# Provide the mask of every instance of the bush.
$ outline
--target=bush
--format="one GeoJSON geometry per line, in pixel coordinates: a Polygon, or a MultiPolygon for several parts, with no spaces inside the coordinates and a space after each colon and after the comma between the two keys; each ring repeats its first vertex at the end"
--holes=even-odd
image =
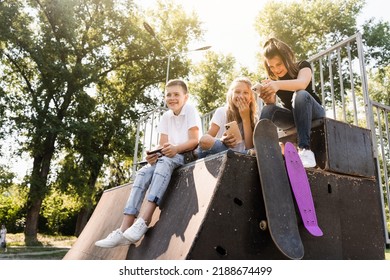
{"type": "Polygon", "coordinates": [[[19,185],[12,185],[7,188],[3,188],[0,197],[0,211],[1,223],[6,225],[8,232],[19,232],[23,231],[25,224],[25,207],[27,199],[27,188],[19,185]]]}

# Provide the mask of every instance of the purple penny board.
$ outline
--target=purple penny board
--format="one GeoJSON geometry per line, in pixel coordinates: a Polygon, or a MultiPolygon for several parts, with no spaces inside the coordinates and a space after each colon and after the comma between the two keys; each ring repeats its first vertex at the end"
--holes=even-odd
{"type": "Polygon", "coordinates": [[[307,175],[296,149],[292,143],[288,142],[285,145],[284,152],[285,160],[287,171],[292,189],[305,227],[313,236],[322,236],[323,232],[318,225],[314,204],[311,191],[310,186],[307,175]]]}
{"type": "Polygon", "coordinates": [[[256,151],[256,156],[261,186],[267,218],[267,225],[272,239],[279,250],[287,257],[291,259],[302,259],[304,255],[304,248],[299,232],[295,208],[289,181],[286,170],[285,164],[278,140],[277,128],[270,120],[264,119],[259,121],[256,125],[253,138],[256,151]]]}

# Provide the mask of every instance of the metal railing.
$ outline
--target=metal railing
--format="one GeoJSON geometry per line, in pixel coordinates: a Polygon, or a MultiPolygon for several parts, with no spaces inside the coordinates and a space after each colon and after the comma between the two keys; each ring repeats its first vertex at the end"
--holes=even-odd
{"type": "MultiPolygon", "coordinates": [[[[369,94],[361,33],[358,33],[326,50],[315,55],[308,59],[311,64],[313,72],[312,84],[314,90],[320,97],[326,112],[326,117],[369,129],[371,133],[373,150],[378,172],[378,186],[380,190],[386,239],[386,243],[390,245],[389,234],[390,222],[389,213],[389,168],[390,164],[389,121],[390,107],[371,101],[369,94]],[[359,109],[364,108],[363,114],[359,109]]],[[[137,165],[140,160],[138,156],[139,145],[141,141],[143,155],[145,149],[149,149],[158,144],[157,132],[154,136],[155,129],[159,119],[166,108],[158,108],[139,121],[137,131],[133,168],[133,177],[137,169],[137,165]]],[[[203,132],[207,132],[209,123],[214,111],[202,116],[202,124],[203,132]]],[[[261,110],[261,101],[259,106],[261,110]]]]}
{"type": "Polygon", "coordinates": [[[313,71],[312,82],[313,88],[321,97],[323,106],[326,110],[327,117],[353,124],[358,126],[370,128],[369,118],[372,114],[369,104],[369,98],[361,34],[358,33],[326,50],[315,55],[309,59],[313,71]],[[362,116],[358,109],[364,107],[366,116],[362,116]]]}
{"type": "Polygon", "coordinates": [[[373,129],[371,130],[374,135],[373,142],[376,143],[376,152],[377,156],[376,161],[378,173],[378,183],[382,199],[381,200],[383,215],[384,226],[386,230],[386,243],[390,245],[389,227],[390,229],[390,216],[389,212],[390,206],[390,190],[389,184],[390,162],[390,132],[389,128],[390,114],[390,107],[381,104],[373,101],[371,101],[373,111],[372,120],[374,124],[373,129]]]}
{"type": "Polygon", "coordinates": [[[158,146],[159,142],[157,130],[158,125],[162,115],[168,109],[165,107],[157,107],[157,108],[147,114],[147,115],[140,119],[137,125],[136,138],[134,152],[132,174],[132,180],[134,179],[138,164],[142,161],[142,157],[145,153],[146,150],[151,150],[153,147],[158,146]],[[141,148],[141,153],[138,152],[141,148]],[[138,156],[139,153],[141,156],[138,156]]]}
{"type": "Polygon", "coordinates": [[[381,195],[381,199],[386,243],[390,245],[389,232],[390,225],[389,208],[389,170],[390,162],[389,125],[388,127],[390,107],[375,102],[371,100],[369,94],[362,38],[360,33],[358,33],[326,50],[315,55],[309,59],[313,72],[312,84],[314,89],[320,96],[328,118],[332,118],[341,121],[361,127],[365,127],[371,131],[373,151],[378,173],[378,187],[381,195]],[[361,108],[364,108],[364,112],[361,112],[361,108]]]}

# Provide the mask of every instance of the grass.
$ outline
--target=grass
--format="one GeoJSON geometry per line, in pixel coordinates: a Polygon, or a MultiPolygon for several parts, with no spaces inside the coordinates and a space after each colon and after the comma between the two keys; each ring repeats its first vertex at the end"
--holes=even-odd
{"type": "MultiPolygon", "coordinates": [[[[73,245],[77,238],[73,236],[54,236],[50,235],[38,234],[37,238],[40,243],[44,246],[61,247],[70,247],[73,245]]],[[[15,234],[7,234],[7,242],[8,246],[25,246],[24,238],[24,234],[22,233],[19,233],[15,234]]]]}
{"type": "Polygon", "coordinates": [[[77,238],[73,236],[51,236],[40,234],[38,234],[38,241],[42,244],[38,246],[26,246],[23,233],[19,233],[17,234],[7,234],[7,253],[0,249],[0,260],[8,259],[9,260],[58,260],[62,259],[74,243],[77,238]]]}

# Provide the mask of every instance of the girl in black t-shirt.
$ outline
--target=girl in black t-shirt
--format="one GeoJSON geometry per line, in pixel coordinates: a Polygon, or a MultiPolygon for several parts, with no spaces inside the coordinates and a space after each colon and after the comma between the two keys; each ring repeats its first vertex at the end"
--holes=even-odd
{"type": "Polygon", "coordinates": [[[321,105],[320,100],[312,89],[311,81],[312,79],[312,72],[310,64],[306,61],[297,62],[294,54],[290,47],[285,43],[275,38],[271,38],[265,43],[263,52],[265,68],[270,78],[255,85],[253,89],[265,103],[260,115],[260,119],[270,119],[277,126],[282,129],[287,129],[296,126],[298,135],[298,151],[304,167],[314,167],[316,164],[314,153],[310,150],[310,133],[312,120],[325,117],[325,110],[321,105]],[[276,106],[276,96],[278,96],[280,101],[280,106],[276,106]]]}

